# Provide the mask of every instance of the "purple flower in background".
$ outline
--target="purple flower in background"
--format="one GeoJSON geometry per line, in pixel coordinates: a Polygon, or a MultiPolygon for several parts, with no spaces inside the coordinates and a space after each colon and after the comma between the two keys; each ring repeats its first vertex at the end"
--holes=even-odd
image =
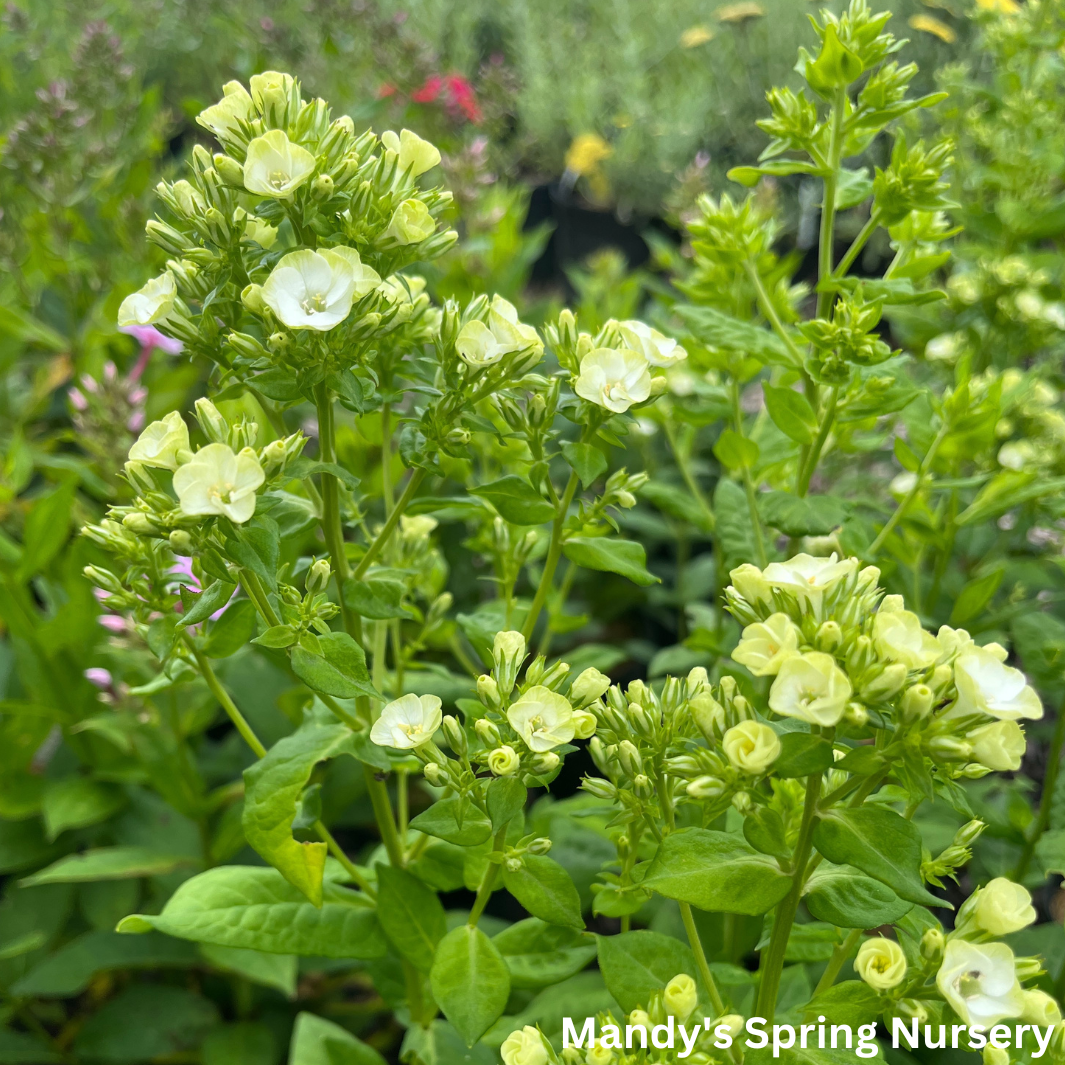
{"type": "MultiPolygon", "coordinates": [[[[194,592],[201,591],[200,583],[197,577],[193,574],[191,557],[179,556],[169,574],[176,579],[178,583],[184,585],[194,592]]],[[[222,614],[236,595],[236,588],[226,605],[210,615],[210,620],[217,620],[222,614]]]]}
{"type": "Polygon", "coordinates": [[[85,678],[96,687],[102,690],[108,690],[112,685],[112,675],[108,670],[100,667],[91,667],[84,671],[85,678]]]}
{"type": "Polygon", "coordinates": [[[120,331],[132,336],[141,344],[141,353],[128,378],[130,382],[138,381],[146,367],[152,351],[157,348],[168,354],[175,355],[180,353],[184,349],[181,341],[167,337],[153,326],[149,325],[130,325],[120,327],[120,331]]]}

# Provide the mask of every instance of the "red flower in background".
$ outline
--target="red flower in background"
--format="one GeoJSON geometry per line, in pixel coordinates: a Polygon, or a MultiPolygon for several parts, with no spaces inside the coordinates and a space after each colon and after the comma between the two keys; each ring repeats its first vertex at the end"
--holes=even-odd
{"type": "Polygon", "coordinates": [[[476,124],[481,120],[481,112],[477,103],[475,90],[467,79],[457,74],[430,76],[421,87],[412,94],[412,101],[420,103],[440,102],[453,117],[464,116],[467,120],[476,124]]]}

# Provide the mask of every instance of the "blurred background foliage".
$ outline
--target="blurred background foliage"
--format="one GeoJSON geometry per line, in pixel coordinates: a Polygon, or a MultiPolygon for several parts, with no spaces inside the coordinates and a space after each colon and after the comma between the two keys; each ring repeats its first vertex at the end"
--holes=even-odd
{"type": "MultiPolygon", "coordinates": [[[[212,728],[213,701],[199,687],[161,700],[117,682],[110,670],[123,654],[127,672],[151,676],[147,653],[101,612],[80,572],[93,553],[73,532],[124,491],[115,473],[142,424],[201,395],[204,369],[116,331],[117,304],[163,264],[143,235],[159,178],[177,175],[201,133],[193,121],[226,81],[267,69],[289,70],[361,126],[411,128],[441,145],[460,243],[425,274],[438,299],[498,291],[536,322],[568,299],[588,331],[612,316],[668,320],[681,283],[699,281],[686,231],[700,193],[740,195],[725,170],[755,160],[768,139],[753,123],[766,113],[765,90],[789,81],[797,43],[811,39],[805,0],[724,3],[630,0],[576,0],[564,6],[527,0],[275,0],[86,0],[7,3],[0,21],[0,783],[0,985],[0,1021],[0,1064],[63,1061],[53,1044],[25,1034],[46,1027],[85,1061],[200,1060],[215,1063],[275,1061],[288,1037],[298,977],[237,956],[204,958],[175,943],[153,945],[138,962],[110,934],[118,916],[166,897],[186,873],[178,867],[104,885],[14,887],[16,879],[94,841],[145,847],[165,834],[173,854],[200,853],[196,822],[182,815],[181,775],[166,730],[205,732],[198,771],[223,791],[243,757],[232,733],[212,728]],[[108,776],[108,754],[150,734],[116,725],[115,709],[165,725],[139,756],[144,776],[108,776]],[[116,998],[115,973],[137,966],[203,970],[207,998],[177,986],[128,984],[116,998]],[[146,1008],[169,1018],[144,1044],[122,1042],[123,1019],[146,1008]],[[219,1028],[216,1002],[234,1022],[219,1028]]],[[[951,564],[917,595],[928,623],[965,622],[984,639],[1012,640],[1049,706],[1059,704],[1065,638],[1061,492],[1034,497],[1006,476],[1023,466],[1046,483],[1065,475],[1060,359],[1065,341],[1065,74],[1061,4],[1044,4],[1045,25],[1018,20],[1015,0],[894,0],[896,35],[910,37],[918,90],[948,89],[950,100],[913,121],[912,136],[954,138],[952,259],[936,273],[947,300],[889,309],[886,337],[911,355],[914,377],[938,388],[965,358],[974,371],[992,371],[993,414],[956,463],[961,492],[1000,477],[1000,501],[943,552],[951,564]]],[[[573,588],[583,613],[552,622],[574,670],[592,662],[623,680],[714,661],[728,638],[713,601],[721,576],[700,502],[681,472],[710,490],[721,470],[712,451],[724,409],[712,353],[696,347],[674,383],[672,417],[631,441],[632,465],[654,474],[639,507],[623,516],[626,531],[643,542],[663,585],[648,592],[599,578],[573,588]]],[[[974,876],[998,875],[1034,861],[1022,842],[1034,816],[1065,834],[1065,795],[1036,743],[1011,787],[973,785],[973,808],[992,825],[976,853],[974,876]],[[1049,799],[1033,809],[1045,777],[1049,799]]],[[[816,241],[818,187],[787,177],[763,182],[756,195],[780,210],[780,259],[798,282],[816,241]]],[[[227,662],[227,677],[262,736],[270,742],[291,729],[297,703],[286,700],[286,677],[244,653],[227,662]]],[[[299,1002],[362,1032],[380,1007],[359,975],[304,964],[299,1002]]],[[[597,836],[572,803],[543,800],[532,816],[547,820],[579,883],[598,868],[597,836]]],[[[837,494],[883,500],[908,459],[891,434],[849,441],[869,457],[858,482],[833,483],[837,494]]],[[[345,463],[369,481],[380,467],[380,436],[371,417],[339,444],[345,463]]],[[[358,780],[333,773],[324,799],[354,833],[371,819],[358,780]]],[[[220,862],[242,852],[238,804],[223,793],[210,852],[220,862]]],[[[910,543],[884,569],[905,592],[925,550],[916,514],[910,543]]],[[[1039,898],[1058,938],[1039,948],[1065,961],[1061,893],[1054,887],[1039,898]]],[[[955,830],[949,810],[921,825],[933,850],[955,830]]],[[[860,273],[882,272],[892,249],[871,243],[857,264],[860,273]]],[[[453,573],[475,609],[483,573],[453,573]]],[[[846,242],[864,223],[861,206],[839,221],[846,242]]],[[[440,530],[443,553],[463,535],[461,523],[440,530]]],[[[903,419],[911,438],[921,440],[921,409],[903,419]]],[[[884,144],[873,144],[864,163],[883,163],[884,144]]]]}

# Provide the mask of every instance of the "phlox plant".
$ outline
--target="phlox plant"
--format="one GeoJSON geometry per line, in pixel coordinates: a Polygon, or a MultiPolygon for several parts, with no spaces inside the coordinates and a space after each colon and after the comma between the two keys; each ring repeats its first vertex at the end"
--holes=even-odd
{"type": "MultiPolygon", "coordinates": [[[[694,265],[653,326],[633,317],[585,324],[566,310],[537,331],[499,294],[433,303],[422,274],[456,243],[435,146],[409,130],[364,132],[281,72],[230,83],[198,120],[220,149],[194,148],[187,176],[158,186],[164,212],[146,227],[166,266],[120,304],[119,327],[155,331],[204,369],[207,394],[146,424],[129,447],[114,504],[83,528],[84,573],[114,633],[98,701],[73,687],[72,711],[40,735],[32,703],[12,709],[31,741],[5,783],[0,854],[15,852],[31,928],[0,963],[12,966],[6,1036],[29,1059],[271,1061],[286,1039],[291,1064],[494,1061],[517,1065],[674,1061],[682,1048],[562,1047],[563,1016],[647,1028],[671,1018],[700,1030],[689,1061],[735,1063],[758,1053],[715,1045],[714,1028],[740,1032],[747,1018],[984,1026],[1017,1020],[1051,1032],[1046,1058],[1065,1057],[1033,896],[1032,856],[1050,856],[1038,818],[1021,844],[1022,867],[954,891],[988,823],[973,812],[973,789],[1018,768],[1044,705],[991,623],[967,632],[996,593],[961,589],[970,614],[928,624],[954,592],[956,545],[996,516],[986,488],[959,473],[999,420],[1003,386],[961,359],[950,386],[924,384],[878,330],[885,307],[937,298],[928,281],[943,267],[950,145],[892,137],[893,122],[938,97],[911,98],[887,19],[854,0],[844,15],[815,19],[816,48],[799,56],[806,89],[771,93],[770,148],[739,180],[803,173],[824,184],[820,276],[809,300],[774,250],[775,220],[763,197],[704,199],[691,229],[694,265]],[[572,644],[578,581],[658,585],[643,543],[627,535],[648,502],[692,526],[713,545],[716,584],[692,647],[706,663],[622,686],[572,644]],[[859,507],[846,497],[888,435],[911,478],[889,506],[869,488],[859,507]],[[885,279],[858,279],[848,273],[877,227],[887,229],[896,257],[885,279]],[[68,913],[75,884],[83,934],[48,954],[40,913],[68,913]],[[630,465],[660,426],[674,463],[663,480],[630,465]],[[851,248],[835,261],[835,214],[870,206],[851,248]],[[952,810],[954,829],[934,846],[921,831],[927,808],[952,810]],[[375,836],[360,848],[345,814],[359,800],[375,836]],[[721,473],[710,493],[698,449],[709,433],[721,473]],[[875,173],[844,162],[889,140],[875,173]],[[277,690],[271,718],[247,694],[262,682],[277,690]],[[555,798],[564,771],[581,773],[580,795],[555,798]],[[152,1012],[153,1023],[130,1033],[133,1010],[152,1012]],[[908,444],[895,427],[915,407],[908,444]],[[70,1015],[54,1000],[86,993],[70,1015]],[[134,969],[179,970],[146,981],[134,969]]],[[[808,1048],[801,1055],[828,1065],[842,1052],[808,1048]]]]}

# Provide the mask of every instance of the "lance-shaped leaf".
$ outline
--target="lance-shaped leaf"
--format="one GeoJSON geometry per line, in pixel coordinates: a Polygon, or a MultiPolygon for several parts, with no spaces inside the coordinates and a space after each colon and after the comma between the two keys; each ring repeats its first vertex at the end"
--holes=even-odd
{"type": "Polygon", "coordinates": [[[922,853],[921,838],[916,827],[897,813],[888,809],[869,806],[855,809],[832,810],[822,815],[814,828],[813,841],[818,851],[830,861],[838,865],[851,865],[891,888],[899,897],[922,905],[952,908],[950,904],[934,896],[925,888],[920,872],[922,853]]]}
{"type": "Polygon", "coordinates": [[[811,876],[806,886],[804,900],[811,914],[817,918],[839,927],[868,929],[894,923],[912,909],[912,903],[899,898],[891,888],[877,880],[861,874],[855,869],[823,863],[811,876]]]}
{"type": "Polygon", "coordinates": [[[300,645],[293,648],[291,656],[292,669],[301,680],[314,690],[339,698],[354,698],[361,695],[372,697],[377,695],[370,680],[363,649],[351,636],[343,632],[332,632],[317,638],[322,653],[316,653],[300,645]]]}
{"type": "Polygon", "coordinates": [[[510,994],[509,971],[500,952],[484,932],[464,924],[448,933],[438,945],[431,972],[431,987],[433,996],[447,1018],[469,1046],[473,1045],[502,1014],[510,994]]]}
{"type": "Polygon", "coordinates": [[[590,934],[550,924],[534,917],[513,924],[493,937],[493,941],[503,956],[509,969],[512,987],[537,989],[559,983],[581,971],[596,954],[596,938],[590,934]]]}
{"type": "Polygon", "coordinates": [[[783,872],[775,859],[757,851],[744,841],[724,832],[700,829],[684,829],[668,835],[660,846],[641,884],[669,898],[685,902],[707,911],[757,915],[767,912],[787,894],[793,877],[783,872]]]}
{"type": "Polygon", "coordinates": [[[242,824],[246,841],[316,906],[322,905],[323,873],[328,848],[324,842],[298,842],[293,836],[292,826],[298,812],[300,799],[315,765],[320,761],[350,750],[351,731],[342,724],[322,724],[311,718],[294,733],[275,744],[264,757],[244,771],[245,795],[242,824]]]}
{"type": "Polygon", "coordinates": [[[144,933],[153,928],[176,937],[205,943],[283,954],[366,959],[381,957],[387,952],[387,944],[373,908],[360,894],[334,883],[325,883],[322,907],[315,907],[274,868],[224,865],[204,872],[180,885],[159,915],[130,915],[121,921],[116,930],[123,933],[144,933]]]}
{"type": "Polygon", "coordinates": [[[469,489],[470,493],[485,499],[492,504],[503,518],[509,522],[519,525],[536,525],[554,519],[556,512],[556,508],[523,479],[515,475],[508,475],[494,482],[469,489]]]}
{"type": "Polygon", "coordinates": [[[290,1046],[289,1065],[385,1065],[385,1059],[373,1048],[336,1023],[309,1012],[301,1012],[297,1015],[290,1046]]]}
{"type": "Polygon", "coordinates": [[[559,863],[544,855],[525,854],[518,869],[503,868],[503,879],[505,887],[529,913],[552,924],[580,929],[584,928],[579,895],[570,875],[559,863]]]}
{"type": "Polygon", "coordinates": [[[402,957],[420,969],[427,970],[431,968],[436,947],[447,931],[446,916],[442,904],[434,891],[418,878],[405,870],[377,863],[378,897],[378,916],[385,933],[402,957]]]}
{"type": "Polygon", "coordinates": [[[563,551],[568,559],[578,565],[589,569],[616,573],[627,578],[637,585],[644,586],[660,583],[660,579],[646,569],[646,554],[644,546],[634,541],[604,537],[572,537],[564,543],[563,551]]]}
{"type": "Polygon", "coordinates": [[[118,846],[91,849],[77,854],[66,856],[48,867],[20,881],[22,887],[52,883],[71,883],[126,879],[163,875],[182,865],[197,864],[195,859],[134,846],[118,846]]]}

